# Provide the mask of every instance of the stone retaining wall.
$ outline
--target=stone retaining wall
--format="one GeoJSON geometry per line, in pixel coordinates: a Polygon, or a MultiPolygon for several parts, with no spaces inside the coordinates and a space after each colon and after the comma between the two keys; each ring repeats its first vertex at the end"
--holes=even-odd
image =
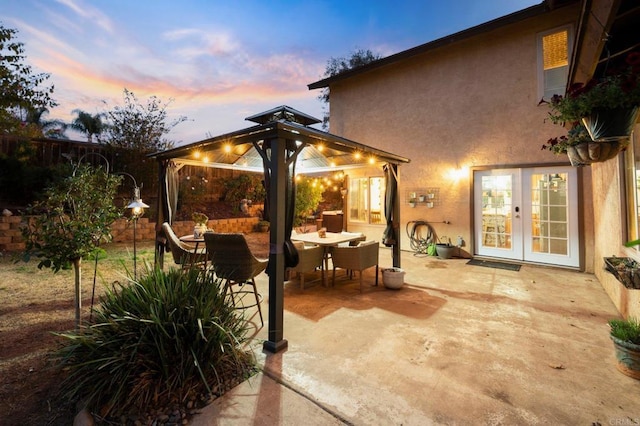
{"type": "MultiPolygon", "coordinates": [[[[22,216],[0,216],[0,252],[9,251],[20,251],[25,249],[25,244],[20,230],[22,221],[22,216]]],[[[217,232],[236,232],[247,233],[254,232],[259,219],[258,217],[248,217],[244,218],[236,218],[209,220],[207,226],[217,232]]],[[[126,242],[133,241],[133,223],[126,219],[119,219],[112,226],[112,233],[114,242],[126,242]]],[[[140,218],[137,223],[136,228],[136,241],[153,241],[155,238],[155,222],[150,222],[148,218],[140,218]]],[[[183,235],[192,234],[195,225],[193,221],[176,221],[171,225],[178,236],[183,235]]]]}
{"type": "Polygon", "coordinates": [[[20,216],[0,216],[0,251],[17,251],[24,250],[25,246],[22,238],[22,234],[20,229],[22,220],[20,216]]]}

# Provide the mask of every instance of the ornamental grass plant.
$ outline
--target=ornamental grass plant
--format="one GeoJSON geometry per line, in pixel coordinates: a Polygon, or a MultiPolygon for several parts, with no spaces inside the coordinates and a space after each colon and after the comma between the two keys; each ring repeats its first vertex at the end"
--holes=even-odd
{"type": "Polygon", "coordinates": [[[640,321],[634,318],[630,318],[625,320],[619,319],[615,319],[609,320],[609,325],[611,329],[611,335],[625,342],[640,345],[640,321]]]}
{"type": "Polygon", "coordinates": [[[57,334],[64,340],[56,356],[68,373],[63,388],[68,398],[83,402],[90,411],[101,417],[129,415],[133,413],[143,413],[152,408],[199,406],[255,373],[255,362],[249,352],[242,349],[247,333],[247,323],[224,296],[224,287],[220,280],[195,269],[186,271],[172,269],[167,272],[155,269],[149,270],[137,281],[121,284],[107,292],[93,316],[94,320],[73,332],[57,334]]]}

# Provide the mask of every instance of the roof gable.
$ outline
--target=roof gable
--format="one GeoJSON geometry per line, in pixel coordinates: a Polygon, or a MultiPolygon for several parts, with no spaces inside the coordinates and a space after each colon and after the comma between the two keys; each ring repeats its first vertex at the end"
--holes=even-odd
{"type": "Polygon", "coordinates": [[[442,47],[450,45],[503,27],[518,22],[547,13],[560,7],[579,2],[579,0],[546,0],[539,4],[461,31],[386,57],[370,63],[315,82],[308,85],[309,90],[327,87],[334,83],[390,65],[436,49],[442,47]]]}

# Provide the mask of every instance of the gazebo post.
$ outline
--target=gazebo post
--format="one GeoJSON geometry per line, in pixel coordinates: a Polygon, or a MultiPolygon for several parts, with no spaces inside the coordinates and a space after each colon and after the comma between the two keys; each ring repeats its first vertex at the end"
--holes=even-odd
{"type": "MultiPolygon", "coordinates": [[[[392,247],[392,258],[394,267],[401,268],[401,258],[400,251],[401,243],[400,220],[400,195],[396,192],[396,194],[393,205],[393,226],[395,230],[396,243],[392,247]]],[[[399,168],[397,164],[390,164],[396,181],[396,191],[399,186],[399,168]]]]}
{"type": "Polygon", "coordinates": [[[285,263],[283,250],[285,239],[285,219],[286,213],[285,208],[287,167],[286,156],[286,140],[282,138],[270,139],[271,155],[269,163],[271,180],[269,197],[270,209],[269,213],[270,221],[270,247],[268,273],[269,279],[268,340],[263,343],[263,349],[270,352],[275,353],[287,348],[288,342],[283,337],[285,263]]]}

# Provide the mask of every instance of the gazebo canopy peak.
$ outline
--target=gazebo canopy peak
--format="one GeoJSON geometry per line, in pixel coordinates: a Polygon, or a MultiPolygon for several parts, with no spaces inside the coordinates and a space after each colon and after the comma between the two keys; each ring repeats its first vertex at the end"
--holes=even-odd
{"type": "Polygon", "coordinates": [[[246,120],[254,122],[259,124],[263,124],[274,121],[280,121],[282,120],[301,124],[306,126],[321,123],[321,120],[299,111],[286,105],[283,105],[267,111],[247,117],[246,120]]]}

